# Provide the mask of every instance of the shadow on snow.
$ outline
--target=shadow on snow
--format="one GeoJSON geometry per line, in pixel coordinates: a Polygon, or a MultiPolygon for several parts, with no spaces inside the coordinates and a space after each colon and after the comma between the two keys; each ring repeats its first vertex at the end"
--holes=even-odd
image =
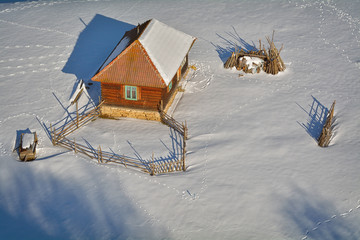
{"type": "Polygon", "coordinates": [[[17,167],[16,174],[6,174],[1,178],[7,182],[7,188],[0,188],[0,195],[3,199],[0,203],[0,219],[5,220],[0,223],[0,239],[105,239],[168,239],[169,234],[164,227],[150,223],[145,213],[138,209],[122,190],[121,182],[114,184],[108,184],[109,178],[98,176],[96,171],[92,168],[79,168],[70,172],[77,172],[81,175],[62,174],[68,167],[55,173],[51,171],[43,171],[25,164],[27,167],[17,167]]]}
{"type": "Polygon", "coordinates": [[[180,160],[182,156],[183,140],[183,136],[175,130],[173,128],[169,128],[170,133],[169,134],[171,141],[171,146],[166,145],[160,138],[160,141],[164,147],[168,150],[168,154],[166,156],[162,156],[158,157],[154,156],[154,159],[146,159],[142,158],[138,151],[136,150],[130,141],[127,141],[130,146],[133,150],[137,160],[141,161],[146,167],[150,163],[154,163],[155,165],[165,163],[169,163],[176,162],[180,160]]]}
{"type": "Polygon", "coordinates": [[[100,84],[97,82],[92,82],[91,79],[96,72],[106,59],[124,35],[126,31],[130,30],[136,26],[114,19],[98,14],[97,13],[87,25],[80,17],[79,19],[86,27],[80,34],[73,50],[67,62],[62,70],[65,73],[74,74],[78,80],[82,80],[87,84],[89,94],[94,102],[98,102],[98,96],[100,96],[100,84]]]}
{"type": "Polygon", "coordinates": [[[352,240],[359,239],[360,235],[360,231],[356,223],[351,220],[351,213],[342,214],[336,211],[336,206],[330,201],[320,196],[315,192],[310,192],[301,188],[298,186],[293,186],[293,193],[290,197],[286,197],[279,201],[282,215],[285,219],[285,231],[289,231],[289,229],[294,229],[297,233],[303,237],[298,239],[325,239],[329,240],[346,239],[352,240]]]}
{"type": "Polygon", "coordinates": [[[214,47],[223,63],[227,62],[226,61],[237,48],[238,50],[242,49],[248,52],[249,51],[258,51],[253,41],[251,45],[242,38],[240,36],[233,25],[232,28],[233,31],[225,32],[224,36],[217,33],[215,34],[220,38],[221,42],[222,40],[221,45],[215,44],[211,42],[211,43],[214,47]]]}
{"type": "Polygon", "coordinates": [[[328,113],[328,109],[323,105],[313,96],[312,95],[313,101],[311,105],[309,105],[310,109],[309,111],[306,110],[298,104],[297,104],[303,111],[307,113],[309,118],[307,123],[306,124],[297,122],[302,127],[303,127],[310,136],[317,141],[320,136],[323,127],[326,121],[326,118],[328,113]]]}
{"type": "MultiPolygon", "coordinates": [[[[167,163],[176,162],[180,160],[182,156],[183,140],[183,136],[175,130],[173,128],[169,128],[170,133],[169,134],[171,141],[171,146],[167,146],[161,139],[160,141],[165,147],[169,152],[167,156],[164,156],[144,159],[140,154],[134,147],[130,141],[127,141],[129,145],[134,151],[135,157],[128,157],[130,156],[115,153],[111,148],[109,148],[110,152],[105,152],[112,155],[112,158],[125,158],[139,161],[144,167],[149,168],[149,163],[154,163],[155,165],[163,163],[167,163]]],[[[61,119],[52,125],[53,131],[60,132],[64,130],[68,124],[72,122],[76,122],[76,118],[77,114],[76,110],[73,105],[65,106],[57,97],[53,92],[54,96],[64,110],[65,116],[61,119]]],[[[91,99],[86,94],[82,94],[87,98],[87,103],[79,107],[78,112],[80,116],[86,115],[88,111],[92,110],[96,107],[91,99]]],[[[52,140],[52,136],[50,126],[46,126],[45,122],[41,122],[37,117],[37,120],[45,132],[48,137],[51,142],[52,140]]],[[[91,145],[85,138],[81,138],[85,143],[92,153],[94,158],[98,158],[98,150],[91,145]]],[[[42,159],[48,159],[59,155],[64,153],[60,153],[45,157],[42,159]]],[[[148,169],[149,171],[152,169],[148,169]]]]}

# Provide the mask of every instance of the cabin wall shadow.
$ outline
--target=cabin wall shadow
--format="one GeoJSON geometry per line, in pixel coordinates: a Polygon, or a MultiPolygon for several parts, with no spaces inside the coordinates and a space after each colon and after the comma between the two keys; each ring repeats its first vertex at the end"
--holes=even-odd
{"type": "MultiPolygon", "coordinates": [[[[87,25],[80,17],[79,20],[87,27],[80,33],[73,50],[65,65],[62,70],[62,72],[75,75],[78,80],[83,80],[87,86],[90,97],[96,102],[101,93],[100,88],[100,84],[97,82],[92,82],[91,79],[122,38],[126,31],[132,30],[135,26],[131,24],[114,19],[98,14],[97,13],[87,25]]],[[[77,84],[75,81],[74,88],[77,84]]]]}
{"type": "Polygon", "coordinates": [[[135,27],[134,25],[114,19],[98,14],[96,14],[92,20],[87,24],[85,28],[80,34],[73,50],[67,62],[62,70],[65,73],[74,74],[78,79],[89,80],[95,73],[101,65],[106,59],[121,39],[125,33],[135,27]]]}

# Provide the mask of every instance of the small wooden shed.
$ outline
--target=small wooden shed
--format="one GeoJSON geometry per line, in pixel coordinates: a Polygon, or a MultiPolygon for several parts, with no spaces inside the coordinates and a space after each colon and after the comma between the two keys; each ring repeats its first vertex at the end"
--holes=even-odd
{"type": "Polygon", "coordinates": [[[155,120],[159,120],[157,113],[158,108],[161,103],[164,108],[171,104],[171,100],[177,90],[178,83],[187,69],[188,65],[188,54],[196,39],[196,38],[175,29],[155,19],[151,19],[139,25],[125,34],[111,53],[95,74],[91,80],[101,82],[101,96],[104,103],[101,108],[101,114],[106,117],[114,118],[119,117],[131,117],[155,120]]]}

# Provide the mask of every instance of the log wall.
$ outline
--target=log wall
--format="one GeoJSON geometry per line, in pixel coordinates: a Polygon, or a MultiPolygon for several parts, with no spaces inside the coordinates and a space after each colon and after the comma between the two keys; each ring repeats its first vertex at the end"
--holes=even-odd
{"type": "Polygon", "coordinates": [[[103,99],[107,105],[112,105],[117,106],[138,108],[143,109],[154,110],[158,110],[158,105],[161,100],[163,93],[166,89],[146,87],[137,87],[137,96],[138,100],[127,100],[125,97],[125,85],[110,83],[101,83],[101,94],[103,99]]]}

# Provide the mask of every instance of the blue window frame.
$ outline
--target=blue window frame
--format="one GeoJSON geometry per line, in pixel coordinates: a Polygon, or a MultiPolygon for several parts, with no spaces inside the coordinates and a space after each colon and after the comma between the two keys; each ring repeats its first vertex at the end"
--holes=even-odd
{"type": "Polygon", "coordinates": [[[125,99],[130,100],[137,100],[137,87],[133,86],[125,86],[125,99]]]}
{"type": "Polygon", "coordinates": [[[170,82],[168,86],[168,90],[169,92],[172,88],[172,82],[170,82]]]}

